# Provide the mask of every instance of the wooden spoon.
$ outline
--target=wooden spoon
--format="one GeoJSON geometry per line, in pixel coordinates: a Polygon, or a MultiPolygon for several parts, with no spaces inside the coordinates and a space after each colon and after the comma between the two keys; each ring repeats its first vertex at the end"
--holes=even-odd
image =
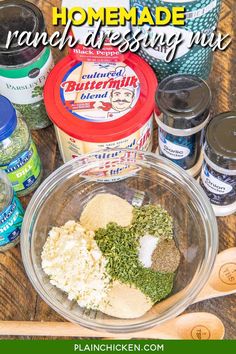
{"type": "Polygon", "coordinates": [[[225,331],[223,324],[219,318],[212,314],[202,312],[204,313],[191,313],[180,316],[163,324],[148,330],[139,332],[123,334],[96,332],[74,324],[65,322],[0,322],[0,336],[22,336],[73,337],[93,337],[102,338],[107,337],[127,339],[132,338],[168,339],[201,340],[218,340],[223,339],[225,331]]]}
{"type": "MultiPolygon", "coordinates": [[[[236,293],[236,248],[230,248],[222,252],[217,255],[214,267],[211,275],[207,283],[197,297],[192,303],[196,303],[205,300],[223,296],[231,295],[236,293]]],[[[184,289],[163,301],[154,305],[150,312],[153,314],[159,314],[163,313],[177,302],[186,296],[186,289],[184,289]]]]}
{"type": "Polygon", "coordinates": [[[234,294],[236,293],[236,247],[234,248],[230,248],[218,254],[212,273],[206,285],[200,293],[194,302],[194,303],[213,298],[234,294]]]}
{"type": "MultiPolygon", "coordinates": [[[[167,322],[162,325],[146,331],[132,334],[122,334],[122,338],[157,338],[162,339],[167,338],[190,339],[195,336],[195,339],[203,339],[209,337],[212,339],[219,339],[223,338],[224,332],[224,328],[222,322],[214,315],[203,313],[198,314],[190,314],[181,316],[173,320],[167,322]],[[194,326],[191,321],[197,318],[207,322],[198,321],[198,325],[194,326]],[[184,327],[184,332],[182,331],[184,327]]],[[[194,303],[213,298],[232,294],[236,293],[236,248],[230,248],[218,254],[213,271],[206,285],[194,301],[194,303]]],[[[70,323],[24,322],[0,322],[0,335],[16,335],[55,336],[96,337],[104,337],[104,333],[95,332],[70,323]]],[[[168,299],[156,305],[152,310],[153,313],[160,313],[176,301],[178,297],[181,297],[182,291],[168,299]]],[[[121,334],[109,334],[114,338],[120,338],[121,334]]]]}

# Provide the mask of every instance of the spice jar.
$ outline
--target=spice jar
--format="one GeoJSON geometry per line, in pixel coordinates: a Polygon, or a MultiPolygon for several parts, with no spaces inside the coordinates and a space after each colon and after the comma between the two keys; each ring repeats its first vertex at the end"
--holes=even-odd
{"type": "Polygon", "coordinates": [[[159,154],[169,159],[184,169],[189,171],[191,175],[195,176],[200,173],[202,162],[202,158],[201,153],[204,134],[204,129],[209,121],[210,111],[210,107],[212,99],[211,91],[206,82],[196,76],[183,74],[179,75],[174,75],[167,78],[161,82],[156,94],[156,118],[158,126],[159,138],[159,154]]]}
{"type": "Polygon", "coordinates": [[[0,171],[0,251],[5,251],[16,245],[19,241],[20,237],[22,221],[23,221],[24,211],[22,206],[19,200],[14,193],[13,189],[8,179],[6,174],[2,171],[0,171]]]}
{"type": "MultiPolygon", "coordinates": [[[[155,7],[164,7],[172,12],[177,7],[184,7],[185,11],[185,22],[184,26],[174,26],[170,24],[163,26],[152,26],[152,30],[153,36],[163,36],[172,41],[170,38],[181,37],[182,42],[178,45],[178,49],[173,60],[170,63],[165,61],[169,47],[159,41],[155,48],[142,46],[139,52],[140,56],[144,58],[152,67],[156,73],[160,82],[171,74],[184,73],[195,75],[204,79],[208,79],[212,67],[213,53],[212,49],[208,46],[203,47],[201,44],[190,45],[193,34],[197,33],[206,34],[210,37],[217,27],[221,8],[222,0],[130,0],[131,6],[136,7],[139,14],[146,7],[153,9],[152,14],[155,19],[155,7]]],[[[150,26],[139,26],[144,34],[149,30],[150,26]]]]}
{"type": "Polygon", "coordinates": [[[17,118],[15,109],[7,98],[0,96],[0,110],[1,114],[0,127],[0,169],[4,170],[7,173],[8,177],[12,184],[15,191],[20,197],[28,194],[36,189],[40,183],[42,175],[41,161],[37,152],[36,146],[32,140],[29,130],[26,123],[21,117],[17,118]]]}
{"type": "Polygon", "coordinates": [[[210,123],[207,129],[205,145],[204,146],[204,162],[200,179],[200,183],[208,196],[215,212],[216,216],[226,216],[236,212],[236,112],[230,112],[226,113],[223,113],[215,117],[210,123]]]}
{"type": "Polygon", "coordinates": [[[19,31],[19,33],[26,31],[32,32],[32,39],[38,31],[40,34],[46,30],[43,16],[40,10],[36,6],[31,3],[21,0],[14,1],[8,0],[0,2],[0,30],[1,34],[0,39],[0,93],[9,99],[13,103],[15,107],[24,117],[30,129],[40,129],[49,126],[51,123],[47,115],[43,99],[43,88],[47,77],[53,66],[53,59],[50,49],[40,44],[35,48],[32,46],[19,46],[15,37],[8,50],[6,47],[7,37],[9,31],[19,31]]]}

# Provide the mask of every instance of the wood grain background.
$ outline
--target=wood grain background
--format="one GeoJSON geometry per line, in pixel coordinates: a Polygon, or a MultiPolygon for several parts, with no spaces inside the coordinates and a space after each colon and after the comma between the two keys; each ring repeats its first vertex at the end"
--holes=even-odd
{"type": "MultiPolygon", "coordinates": [[[[64,320],[45,304],[33,289],[25,273],[21,258],[19,246],[5,253],[0,253],[0,320],[34,321],[62,321],[64,320]]],[[[230,47],[224,52],[218,52],[215,54],[214,65],[210,80],[210,84],[213,92],[214,102],[212,108],[214,114],[225,111],[236,110],[236,5],[236,0],[224,0],[221,15],[221,19],[219,29],[222,33],[229,33],[233,38],[233,42],[230,47]]],[[[236,296],[228,296],[230,297],[216,299],[197,304],[190,307],[186,312],[206,311],[217,315],[222,319],[226,328],[226,339],[236,339],[236,296]]],[[[55,137],[53,127],[49,128],[33,134],[35,140],[38,146],[39,152],[43,162],[44,170],[44,177],[46,177],[62,163],[59,153],[55,137]]],[[[220,250],[236,246],[236,215],[219,219],[218,220],[220,235],[220,250]]],[[[55,28],[51,24],[51,6],[60,6],[61,1],[57,0],[36,0],[30,2],[34,3],[43,10],[48,26],[49,33],[55,32],[55,28]]],[[[64,55],[58,50],[54,50],[54,59],[57,61],[64,55]]],[[[22,199],[22,201],[25,207],[30,197],[22,199]]],[[[6,339],[6,337],[1,337],[0,339],[6,339]]]]}

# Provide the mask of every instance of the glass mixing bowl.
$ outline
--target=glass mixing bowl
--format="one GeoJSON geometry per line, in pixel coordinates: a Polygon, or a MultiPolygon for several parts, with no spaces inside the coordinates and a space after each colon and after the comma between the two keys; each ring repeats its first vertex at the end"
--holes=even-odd
{"type": "Polygon", "coordinates": [[[149,153],[131,150],[109,150],[82,156],[64,165],[47,178],[34,195],[26,212],[22,230],[21,247],[24,265],[29,278],[43,300],[63,317],[73,322],[94,330],[102,330],[110,332],[132,332],[146,329],[170,319],[182,313],[193,301],[204,286],[210,275],[218,249],[218,232],[216,219],[213,210],[207,197],[196,181],[180,168],[168,160],[149,153]],[[110,317],[96,311],[89,311],[79,307],[77,303],[68,300],[66,294],[50,284],[49,279],[42,270],[41,263],[41,253],[50,229],[54,226],[61,226],[69,220],[79,220],[82,211],[87,202],[97,194],[105,192],[115,194],[127,200],[135,206],[140,206],[148,203],[161,205],[172,215],[174,222],[174,235],[182,256],[181,264],[177,272],[173,291],[168,299],[157,304],[141,318],[129,320],[124,320],[110,317]]]}

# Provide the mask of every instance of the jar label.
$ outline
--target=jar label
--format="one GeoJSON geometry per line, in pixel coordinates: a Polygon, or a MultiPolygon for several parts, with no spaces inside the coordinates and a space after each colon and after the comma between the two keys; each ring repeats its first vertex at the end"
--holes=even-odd
{"type": "Polygon", "coordinates": [[[4,211],[0,212],[0,247],[6,246],[8,244],[13,243],[19,236],[20,238],[21,229],[22,221],[23,223],[24,212],[23,208],[19,200],[16,196],[14,196],[10,204],[4,211]]]}
{"type": "Polygon", "coordinates": [[[108,122],[113,121],[122,117],[131,111],[135,107],[140,95],[140,82],[135,72],[128,66],[124,63],[101,63],[79,62],[66,74],[62,81],[60,91],[62,102],[70,113],[79,119],[91,122],[108,122]]]}
{"type": "Polygon", "coordinates": [[[163,131],[162,129],[159,129],[159,146],[161,150],[162,153],[167,157],[174,160],[180,160],[186,158],[190,153],[191,152],[189,148],[184,146],[178,145],[170,141],[164,136],[163,131]]]}
{"type": "Polygon", "coordinates": [[[207,164],[205,164],[203,169],[202,170],[201,179],[205,187],[210,192],[220,196],[229,194],[233,189],[233,188],[230,184],[226,183],[218,178],[214,177],[212,173],[211,174],[208,167],[207,164]]]}
{"type": "Polygon", "coordinates": [[[35,183],[41,172],[41,161],[38,154],[35,144],[31,142],[30,148],[22,153],[8,165],[0,165],[0,168],[5,171],[8,175],[8,177],[11,182],[15,192],[20,192],[25,190],[31,187],[35,183]]]}
{"type": "MultiPolygon", "coordinates": [[[[15,67],[12,69],[7,68],[1,69],[0,67],[0,94],[8,98],[13,104],[20,105],[34,104],[43,100],[43,88],[46,81],[48,75],[54,65],[51,51],[48,47],[39,58],[32,64],[22,67],[15,67]]],[[[18,106],[19,112],[20,110],[18,106]]]]}
{"type": "MultiPolygon", "coordinates": [[[[174,36],[181,36],[182,40],[181,44],[179,45],[175,56],[175,60],[180,58],[190,52],[190,46],[193,32],[205,30],[206,32],[206,28],[202,28],[202,23],[205,23],[200,18],[205,16],[209,17],[210,16],[214,18],[214,12],[218,7],[217,0],[201,0],[201,4],[197,4],[196,0],[192,5],[189,1],[184,2],[181,0],[176,0],[172,1],[166,0],[161,0],[159,6],[163,5],[171,8],[174,6],[173,3],[179,3],[180,5],[185,7],[185,13],[186,25],[181,28],[174,26],[163,26],[165,27],[157,26],[152,28],[152,31],[154,38],[161,35],[165,35],[167,38],[171,38],[174,36]],[[193,22],[194,19],[197,23],[191,27],[191,31],[189,27],[190,26],[188,22],[193,22]],[[199,29],[197,24],[199,23],[199,29]]],[[[159,44],[152,48],[142,48],[146,53],[152,57],[162,61],[166,60],[166,56],[168,51],[168,46],[159,44]]],[[[133,0],[133,6],[137,8],[139,14],[141,15],[145,5],[151,7],[153,6],[153,2],[150,0],[146,0],[146,3],[142,1],[137,1],[133,0]]],[[[148,32],[150,28],[150,25],[146,25],[142,27],[142,32],[148,32]]],[[[216,28],[213,26],[211,28],[207,28],[210,33],[216,28]]],[[[207,27],[213,20],[206,22],[207,27]]],[[[214,19],[214,25],[216,21],[214,19]]],[[[154,13],[153,16],[155,18],[154,13]]]]}

